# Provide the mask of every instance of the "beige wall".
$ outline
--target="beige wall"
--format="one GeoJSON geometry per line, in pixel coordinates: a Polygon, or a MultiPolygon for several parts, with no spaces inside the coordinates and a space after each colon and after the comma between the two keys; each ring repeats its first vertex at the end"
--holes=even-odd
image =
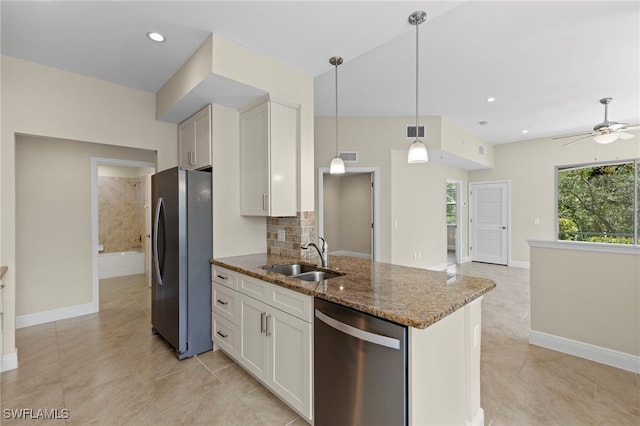
{"type": "MultiPolygon", "coordinates": [[[[467,171],[458,169],[431,161],[425,164],[408,165],[406,161],[407,150],[412,141],[405,138],[406,126],[416,121],[414,117],[340,117],[339,122],[339,150],[358,151],[359,162],[352,167],[377,167],[380,171],[379,229],[380,261],[422,267],[438,267],[446,264],[446,231],[445,198],[447,178],[461,180],[463,189],[461,213],[462,257],[467,256],[467,208],[466,203],[467,171]],[[417,233],[412,227],[413,221],[420,225],[417,233]],[[419,258],[413,259],[413,253],[421,253],[419,258]]],[[[335,117],[316,117],[315,128],[315,168],[328,167],[335,154],[335,117]]],[[[428,146],[440,146],[440,140],[442,120],[437,117],[423,117],[420,122],[428,126],[425,140],[428,146]]]]}
{"type": "Polygon", "coordinates": [[[529,249],[527,243],[527,239],[555,240],[555,166],[577,164],[620,159],[640,158],[640,131],[629,131],[638,135],[632,140],[615,142],[608,145],[599,145],[588,139],[566,147],[561,146],[572,139],[554,140],[550,138],[494,146],[495,165],[493,169],[469,172],[469,182],[504,180],[511,180],[511,260],[519,262],[529,263],[529,249]],[[539,224],[534,223],[537,217],[539,224]]]}
{"type": "Polygon", "coordinates": [[[324,234],[320,235],[328,241],[330,252],[341,250],[340,219],[341,211],[339,207],[340,203],[340,177],[328,174],[323,175],[323,218],[324,226],[323,230],[324,234]]]}
{"type": "MultiPolygon", "coordinates": [[[[460,180],[462,188],[467,188],[467,171],[461,170],[434,162],[416,165],[408,165],[406,159],[406,151],[394,150],[391,154],[392,162],[391,167],[392,191],[391,195],[392,263],[425,268],[446,266],[447,259],[446,191],[447,179],[460,180]]],[[[467,194],[461,190],[461,206],[459,210],[461,229],[461,248],[462,256],[467,256],[467,225],[468,219],[467,194]]]]}
{"type": "Polygon", "coordinates": [[[341,182],[340,200],[341,212],[340,228],[341,236],[340,249],[352,252],[371,254],[371,173],[363,173],[361,174],[347,175],[340,178],[341,182]]]}
{"type": "Polygon", "coordinates": [[[92,302],[92,249],[91,156],[106,157],[155,163],[154,151],[17,134],[15,154],[16,220],[16,316],[38,313],[92,302]]]}
{"type": "Polygon", "coordinates": [[[371,173],[359,173],[350,175],[335,175],[325,174],[323,178],[324,184],[324,209],[323,213],[324,223],[324,238],[328,241],[330,252],[341,251],[346,251],[371,255],[371,173]]]}
{"type": "Polygon", "coordinates": [[[531,247],[531,330],[569,339],[633,355],[640,356],[640,254],[625,254],[557,248],[531,247]]]}
{"type": "MultiPolygon", "coordinates": [[[[9,271],[2,283],[6,285],[4,290],[3,349],[5,354],[15,353],[15,327],[17,279],[20,275],[16,261],[16,199],[15,134],[23,134],[143,149],[155,152],[159,171],[177,164],[177,128],[175,124],[155,121],[155,95],[72,73],[9,57],[2,56],[1,84],[2,88],[1,149],[0,244],[0,264],[9,266],[9,271]]],[[[68,270],[63,274],[47,274],[47,284],[62,294],[70,295],[69,306],[77,302],[76,297],[67,288],[68,270]]],[[[70,242],[56,249],[68,253],[76,253],[76,249],[70,242]]],[[[83,283],[90,292],[91,284],[91,280],[83,283]]],[[[83,292],[78,296],[84,300],[87,293],[83,292]]],[[[85,255],[90,256],[92,250],[88,248],[85,255]]]]}

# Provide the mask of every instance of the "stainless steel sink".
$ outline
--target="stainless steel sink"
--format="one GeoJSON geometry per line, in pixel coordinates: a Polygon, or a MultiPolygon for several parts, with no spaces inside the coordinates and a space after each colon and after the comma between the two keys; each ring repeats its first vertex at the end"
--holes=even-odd
{"type": "Polygon", "coordinates": [[[278,273],[287,276],[305,281],[316,282],[341,276],[344,274],[322,270],[315,266],[303,264],[294,263],[292,264],[286,264],[267,267],[263,267],[265,270],[278,273]]]}
{"type": "Polygon", "coordinates": [[[264,268],[265,270],[275,272],[283,275],[290,276],[299,275],[299,274],[318,270],[315,266],[310,265],[298,264],[284,264],[264,268]]]}
{"type": "Polygon", "coordinates": [[[301,280],[308,281],[316,282],[337,277],[342,276],[342,274],[334,273],[325,271],[315,270],[317,271],[312,271],[295,275],[293,277],[301,280]]]}

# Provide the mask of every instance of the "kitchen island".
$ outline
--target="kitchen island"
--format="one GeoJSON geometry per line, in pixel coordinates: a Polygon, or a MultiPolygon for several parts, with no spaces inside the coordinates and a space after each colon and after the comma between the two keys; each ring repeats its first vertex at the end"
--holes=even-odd
{"type": "Polygon", "coordinates": [[[328,269],[345,275],[317,282],[308,282],[269,271],[264,267],[303,261],[275,255],[255,254],[250,255],[211,259],[213,267],[221,267],[248,277],[364,312],[408,327],[408,424],[483,424],[483,412],[480,406],[480,348],[481,300],[483,295],[495,287],[495,283],[487,279],[426,270],[342,256],[331,256],[328,269]]]}

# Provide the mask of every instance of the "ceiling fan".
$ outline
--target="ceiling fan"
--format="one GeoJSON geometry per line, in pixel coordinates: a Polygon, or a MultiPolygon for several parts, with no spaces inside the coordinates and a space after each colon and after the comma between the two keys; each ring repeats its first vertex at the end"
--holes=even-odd
{"type": "Polygon", "coordinates": [[[593,132],[559,137],[553,139],[559,139],[569,137],[584,136],[563,145],[564,146],[568,146],[588,138],[592,137],[595,142],[601,144],[606,144],[611,143],[618,139],[626,140],[634,137],[634,135],[623,131],[624,130],[632,130],[640,127],[637,125],[628,127],[628,123],[622,123],[610,121],[608,119],[608,106],[613,100],[613,98],[602,98],[599,102],[604,105],[605,109],[603,122],[593,127],[593,132]]]}

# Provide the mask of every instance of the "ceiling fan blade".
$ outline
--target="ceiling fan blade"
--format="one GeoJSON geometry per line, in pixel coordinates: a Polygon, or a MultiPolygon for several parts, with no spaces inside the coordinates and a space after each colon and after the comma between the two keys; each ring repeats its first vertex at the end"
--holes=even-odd
{"type": "Polygon", "coordinates": [[[563,144],[563,147],[569,146],[583,140],[588,138],[592,136],[592,134],[589,134],[583,137],[567,143],[563,144]]]}
{"type": "Polygon", "coordinates": [[[633,125],[631,126],[627,126],[622,129],[619,130],[632,130],[639,129],[640,127],[640,125],[633,125]]]}
{"type": "Polygon", "coordinates": [[[620,139],[625,140],[631,139],[632,138],[636,136],[629,133],[627,133],[620,131],[616,132],[616,133],[620,139]]]}
{"type": "Polygon", "coordinates": [[[628,123],[612,122],[611,122],[608,128],[610,131],[614,131],[623,130],[627,128],[628,123]]]}
{"type": "Polygon", "coordinates": [[[562,139],[572,137],[589,136],[597,134],[599,132],[590,132],[586,133],[585,132],[581,133],[568,135],[563,136],[553,137],[552,140],[562,139]]]}

